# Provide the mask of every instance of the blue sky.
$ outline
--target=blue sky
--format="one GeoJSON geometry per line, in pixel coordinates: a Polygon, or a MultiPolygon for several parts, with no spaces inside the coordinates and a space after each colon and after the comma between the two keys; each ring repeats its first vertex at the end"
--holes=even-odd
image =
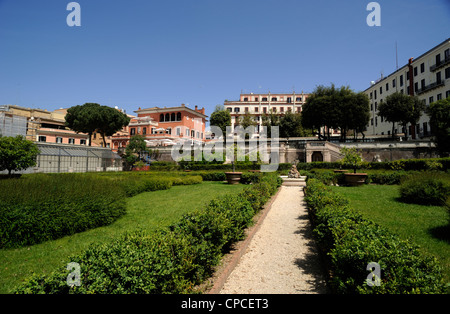
{"type": "Polygon", "coordinates": [[[139,108],[178,106],[182,103],[205,108],[209,116],[217,104],[223,104],[224,100],[237,100],[241,91],[245,93],[312,92],[317,85],[349,85],[355,92],[364,90],[383,73],[388,76],[396,67],[395,45],[397,41],[399,66],[406,64],[409,58],[418,56],[450,37],[450,0],[380,0],[381,14],[381,27],[369,27],[366,22],[368,0],[163,0],[159,1],[141,0],[116,1],[96,0],[79,0],[81,11],[81,27],[69,27],[66,22],[68,0],[0,0],[0,105],[9,104],[52,110],[92,102],[123,108],[130,114],[139,108]]]}

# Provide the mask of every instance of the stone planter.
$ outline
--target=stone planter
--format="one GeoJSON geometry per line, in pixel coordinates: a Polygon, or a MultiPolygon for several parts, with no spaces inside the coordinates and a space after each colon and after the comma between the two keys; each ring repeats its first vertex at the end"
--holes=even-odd
{"type": "Polygon", "coordinates": [[[367,174],[365,173],[345,173],[345,181],[347,185],[353,186],[357,186],[365,184],[365,181],[367,177],[367,174]]]}
{"type": "Polygon", "coordinates": [[[226,176],[226,181],[227,179],[228,184],[239,184],[241,178],[242,172],[225,172],[226,176]]]}

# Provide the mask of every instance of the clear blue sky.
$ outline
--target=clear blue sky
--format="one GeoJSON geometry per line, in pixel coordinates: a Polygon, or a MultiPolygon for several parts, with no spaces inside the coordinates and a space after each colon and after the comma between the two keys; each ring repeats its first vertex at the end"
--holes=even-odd
{"type": "Polygon", "coordinates": [[[81,7],[81,27],[70,27],[66,24],[68,0],[0,0],[0,105],[9,104],[52,110],[92,102],[123,108],[131,114],[140,107],[187,105],[205,107],[208,115],[226,99],[237,100],[240,93],[293,92],[312,92],[317,85],[349,85],[355,92],[364,90],[383,73],[387,75],[394,71],[396,64],[395,44],[397,41],[399,66],[405,65],[410,57],[417,57],[450,37],[450,0],[380,0],[381,12],[381,27],[369,27],[366,22],[368,0],[162,0],[158,1],[142,0],[115,1],[97,0],[78,0],[81,7]]]}

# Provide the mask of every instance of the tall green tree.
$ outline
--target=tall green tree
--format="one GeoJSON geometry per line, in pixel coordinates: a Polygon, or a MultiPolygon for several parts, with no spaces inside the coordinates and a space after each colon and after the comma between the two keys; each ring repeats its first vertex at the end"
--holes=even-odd
{"type": "Polygon", "coordinates": [[[426,112],[430,119],[431,130],[438,150],[441,156],[442,157],[450,155],[450,96],[449,98],[442,100],[437,101],[433,103],[427,108],[426,112]]]}
{"type": "Polygon", "coordinates": [[[24,170],[28,168],[36,165],[36,157],[40,152],[36,144],[33,143],[33,142],[26,140],[23,136],[19,135],[15,137],[0,137],[0,171],[7,170],[10,177],[12,170],[17,171],[24,170]]]}
{"type": "Polygon", "coordinates": [[[216,107],[215,111],[211,114],[210,119],[210,126],[214,126],[218,127],[222,130],[223,134],[223,136],[226,136],[226,128],[227,126],[231,126],[231,115],[229,111],[224,109],[222,108],[224,107],[217,106],[216,107]]]}
{"type": "Polygon", "coordinates": [[[106,146],[105,136],[110,136],[129,124],[130,118],[125,114],[113,108],[106,106],[102,106],[96,103],[86,103],[83,105],[79,105],[69,108],[65,117],[66,122],[66,126],[78,133],[87,133],[89,136],[89,146],[91,146],[91,138],[93,133],[97,131],[102,135],[104,146],[106,146]]]}
{"type": "Polygon", "coordinates": [[[383,117],[387,121],[392,123],[392,137],[396,136],[395,135],[395,123],[399,123],[401,125],[406,128],[408,123],[415,125],[424,111],[425,107],[422,101],[417,97],[396,92],[386,97],[385,102],[380,103],[378,106],[378,116],[383,117]]]}
{"type": "Polygon", "coordinates": [[[330,87],[322,86],[317,86],[307,99],[302,111],[303,127],[312,129],[313,131],[317,130],[319,138],[325,138],[330,139],[330,129],[341,129],[341,136],[344,140],[348,130],[356,129],[359,133],[364,131],[369,119],[369,103],[367,97],[360,93],[356,93],[347,86],[343,86],[337,89],[332,83],[330,87]],[[324,134],[320,134],[323,128],[324,134]]]}

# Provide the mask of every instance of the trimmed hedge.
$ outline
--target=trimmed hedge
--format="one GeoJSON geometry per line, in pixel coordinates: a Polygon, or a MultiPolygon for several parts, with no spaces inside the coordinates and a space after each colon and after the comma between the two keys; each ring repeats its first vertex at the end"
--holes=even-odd
{"type": "Polygon", "coordinates": [[[281,184],[280,179],[274,174],[263,174],[259,183],[250,185],[238,195],[221,197],[211,201],[208,206],[185,215],[178,223],[168,228],[150,234],[144,231],[128,234],[110,244],[92,245],[82,254],[69,258],[68,262],[75,262],[80,264],[81,286],[69,287],[66,282],[69,271],[62,267],[49,275],[32,275],[23,284],[16,288],[15,293],[100,293],[145,293],[149,294],[172,293],[186,293],[199,292],[195,287],[212,275],[214,268],[231,245],[244,237],[245,228],[251,224],[255,213],[261,209],[265,200],[270,198],[281,184]]]}
{"type": "MultiPolygon", "coordinates": [[[[372,169],[395,170],[413,171],[434,170],[439,170],[446,171],[450,169],[450,158],[430,158],[428,159],[405,159],[386,162],[363,162],[360,169],[372,169]]],[[[297,170],[325,169],[339,169],[343,165],[339,162],[312,162],[308,163],[297,163],[297,170]]]]}
{"type": "Polygon", "coordinates": [[[121,187],[107,179],[92,175],[65,174],[61,175],[40,175],[25,176],[19,179],[0,180],[0,248],[10,248],[31,245],[58,238],[97,227],[109,224],[126,213],[125,194],[121,187]]]}
{"type": "Polygon", "coordinates": [[[400,186],[400,198],[403,202],[429,205],[444,206],[450,199],[450,174],[444,174],[436,172],[428,172],[409,176],[403,179],[400,186]]]}
{"type": "Polygon", "coordinates": [[[126,198],[144,192],[168,189],[173,185],[197,184],[202,182],[201,176],[169,176],[164,178],[150,176],[129,174],[113,175],[90,174],[35,174],[16,179],[0,180],[0,248],[13,248],[37,244],[45,241],[52,240],[102,226],[109,225],[126,213],[126,198]]]}
{"type": "Polygon", "coordinates": [[[390,294],[445,293],[445,286],[439,265],[436,258],[421,254],[417,246],[408,241],[402,240],[377,224],[363,218],[359,213],[349,206],[348,200],[333,191],[323,183],[316,179],[310,179],[305,190],[305,199],[308,205],[312,223],[314,228],[313,233],[324,256],[331,272],[330,285],[334,293],[351,294],[390,294]],[[371,261],[379,264],[381,269],[381,282],[379,286],[369,286],[366,282],[369,272],[366,268],[371,261]]]}

